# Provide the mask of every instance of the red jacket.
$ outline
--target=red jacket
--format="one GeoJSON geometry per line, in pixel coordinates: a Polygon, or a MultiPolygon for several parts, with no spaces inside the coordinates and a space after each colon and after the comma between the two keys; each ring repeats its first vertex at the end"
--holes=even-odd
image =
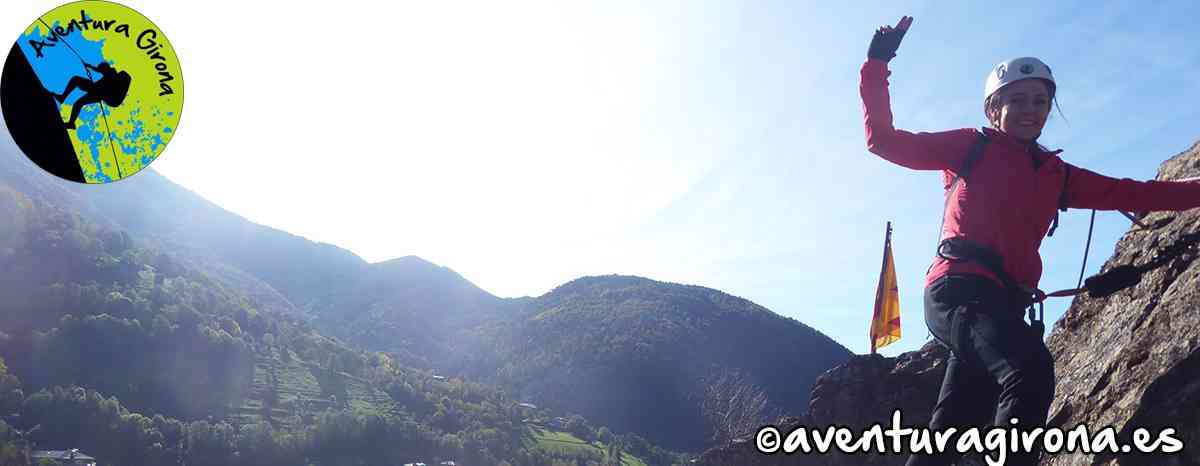
{"type": "MultiPolygon", "coordinates": [[[[1038,250],[1054,216],[1065,187],[1066,205],[1075,208],[1134,211],[1183,210],[1200,206],[1200,183],[1148,181],[1110,178],[1066,163],[1058,157],[1059,150],[1048,152],[1035,143],[1025,143],[990,128],[982,128],[991,140],[967,178],[961,179],[946,209],[942,238],[959,236],[990,247],[1002,257],[1006,271],[1021,285],[1035,289],[1041,276],[1042,264],[1038,250]],[[1071,175],[1063,179],[1068,168],[1071,175]]],[[[887,79],[890,74],[884,61],[869,58],[861,69],[860,93],[863,101],[867,146],[870,152],[901,166],[919,170],[943,170],[943,189],[948,187],[980,131],[970,128],[932,133],[914,133],[894,128],[887,79]]],[[[936,256],[926,278],[926,286],[947,273],[969,273],[987,276],[1000,283],[999,279],[983,266],[973,262],[950,262],[936,256]]]]}

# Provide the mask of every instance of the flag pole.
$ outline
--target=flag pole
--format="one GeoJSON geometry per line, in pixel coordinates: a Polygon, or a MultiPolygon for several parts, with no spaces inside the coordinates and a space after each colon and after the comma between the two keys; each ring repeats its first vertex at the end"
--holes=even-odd
{"type": "Polygon", "coordinates": [[[883,304],[882,300],[885,299],[885,288],[884,278],[886,273],[887,263],[888,246],[890,242],[890,237],[892,230],[890,220],[886,225],[885,238],[883,250],[883,257],[877,287],[877,291],[869,334],[871,354],[876,354],[877,350],[876,346],[877,336],[873,331],[877,321],[881,318],[880,313],[882,310],[883,304]]]}

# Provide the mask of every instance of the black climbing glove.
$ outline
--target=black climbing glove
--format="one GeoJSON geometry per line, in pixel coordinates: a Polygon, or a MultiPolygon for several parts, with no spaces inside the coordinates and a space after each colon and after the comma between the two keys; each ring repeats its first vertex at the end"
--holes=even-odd
{"type": "Polygon", "coordinates": [[[913,22],[912,16],[903,16],[895,26],[884,26],[877,30],[871,42],[868,52],[868,57],[882,60],[886,62],[895,57],[898,48],[903,37],[913,22]]]}
{"type": "Polygon", "coordinates": [[[872,39],[868,52],[868,57],[882,60],[887,62],[896,56],[896,52],[904,35],[907,30],[887,27],[881,30],[877,30],[872,39]]]}
{"type": "Polygon", "coordinates": [[[1123,265],[1113,268],[1103,273],[1090,277],[1085,280],[1085,287],[1088,291],[1089,296],[1095,298],[1100,298],[1108,296],[1126,288],[1133,286],[1139,283],[1144,271],[1137,267],[1132,265],[1123,265]]]}

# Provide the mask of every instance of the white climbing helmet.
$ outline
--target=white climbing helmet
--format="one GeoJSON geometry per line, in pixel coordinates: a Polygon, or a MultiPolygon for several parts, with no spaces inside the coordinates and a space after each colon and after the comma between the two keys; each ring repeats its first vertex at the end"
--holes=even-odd
{"type": "Polygon", "coordinates": [[[1031,57],[1019,57],[1002,62],[995,67],[988,75],[985,83],[984,100],[1001,88],[1010,83],[1024,79],[1038,78],[1048,81],[1049,89],[1053,95],[1055,83],[1049,66],[1037,58],[1031,57]]]}

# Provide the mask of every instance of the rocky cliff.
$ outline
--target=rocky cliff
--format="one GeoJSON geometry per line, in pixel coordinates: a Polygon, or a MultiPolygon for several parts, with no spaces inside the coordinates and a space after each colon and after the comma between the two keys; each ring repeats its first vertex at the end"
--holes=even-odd
{"type": "MultiPolygon", "coordinates": [[[[1200,267],[1195,260],[1199,254],[1193,242],[1200,239],[1200,208],[1184,212],[1159,212],[1142,216],[1141,222],[1154,228],[1130,227],[1102,271],[1123,265],[1162,264],[1144,273],[1138,284],[1106,297],[1077,296],[1064,316],[1055,324],[1047,343],[1055,358],[1056,396],[1050,410],[1050,425],[1069,429],[1084,423],[1093,432],[1112,425],[1121,443],[1129,443],[1134,429],[1145,426],[1157,438],[1160,429],[1176,428],[1175,438],[1183,442],[1183,451],[1168,455],[1062,453],[1043,458],[1042,466],[1200,465],[1200,309],[1200,267]]],[[[904,425],[921,426],[927,424],[944,372],[945,350],[933,341],[920,350],[894,358],[860,355],[822,375],[814,386],[808,412],[775,423],[784,436],[796,426],[846,426],[858,431],[876,422],[888,426],[893,409],[902,409],[904,425]]],[[[696,463],[715,466],[800,465],[866,466],[903,465],[903,455],[856,454],[811,455],[757,454],[754,436],[706,451],[696,463]]],[[[1200,176],[1200,142],[1161,165],[1157,180],[1172,180],[1200,176]]]]}
{"type": "MultiPolygon", "coordinates": [[[[1104,271],[1123,264],[1143,265],[1172,248],[1181,253],[1145,274],[1137,285],[1104,298],[1077,297],[1063,317],[1055,325],[1047,344],[1056,359],[1056,397],[1050,411],[1050,425],[1072,427],[1082,423],[1094,429],[1113,425],[1125,438],[1135,427],[1147,427],[1155,431],[1168,426],[1176,428],[1186,448],[1177,455],[1141,457],[1074,454],[1053,456],[1043,461],[1043,465],[1167,465],[1200,464],[1200,365],[1200,269],[1195,248],[1180,247],[1200,229],[1200,210],[1189,211],[1152,213],[1142,218],[1142,224],[1166,224],[1158,229],[1131,228],[1118,243],[1115,254],[1104,266],[1104,271]]],[[[1157,178],[1164,181],[1200,175],[1200,142],[1161,165],[1157,178]]]]}

